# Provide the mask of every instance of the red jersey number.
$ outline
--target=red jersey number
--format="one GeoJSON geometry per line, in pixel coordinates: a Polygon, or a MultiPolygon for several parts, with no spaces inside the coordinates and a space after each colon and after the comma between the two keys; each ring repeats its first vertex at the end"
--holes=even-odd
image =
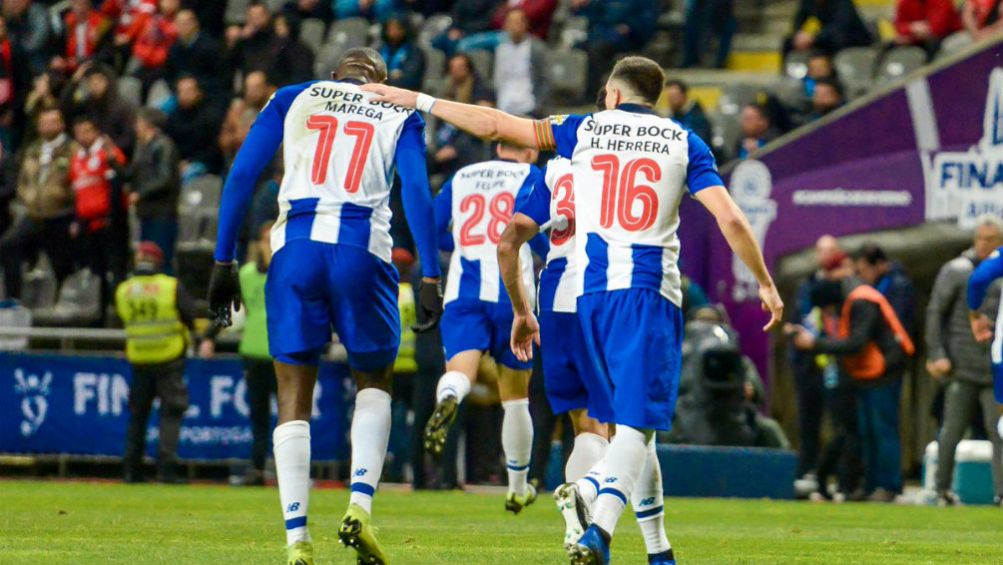
{"type": "Polygon", "coordinates": [[[467,196],[461,201],[459,209],[462,214],[471,213],[463,223],[460,232],[459,241],[460,245],[465,247],[483,245],[487,240],[496,245],[500,242],[501,233],[512,217],[514,212],[515,200],[514,196],[508,193],[500,193],[493,197],[489,203],[483,194],[472,194],[467,196]],[[490,217],[486,227],[481,227],[485,218],[485,210],[489,213],[490,217]]]}
{"type": "MultiPolygon", "coordinates": [[[[338,127],[338,120],[335,116],[325,115],[312,115],[307,118],[307,129],[319,132],[318,140],[311,172],[311,180],[314,185],[321,185],[326,182],[331,159],[331,154],[338,127]]],[[[351,121],[345,124],[343,130],[345,134],[356,138],[345,181],[344,187],[347,193],[356,193],[359,189],[364,169],[374,135],[374,125],[365,122],[351,121]]]]}

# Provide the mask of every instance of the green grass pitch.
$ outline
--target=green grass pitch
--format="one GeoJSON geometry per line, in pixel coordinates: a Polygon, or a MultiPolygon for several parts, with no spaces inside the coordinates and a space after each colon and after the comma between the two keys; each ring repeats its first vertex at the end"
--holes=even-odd
{"type": "MultiPolygon", "coordinates": [[[[284,540],[277,491],[271,488],[234,488],[222,486],[130,486],[108,483],[0,481],[0,564],[65,564],[282,565],[284,540]]],[[[666,505],[669,534],[681,564],[1003,564],[1003,512],[999,508],[969,507],[950,509],[852,504],[836,505],[762,501],[670,499],[666,505]]],[[[377,494],[375,509],[380,538],[394,565],[525,565],[566,563],[560,544],[564,529],[548,495],[517,517],[505,514],[501,496],[453,493],[413,493],[388,490],[377,494]]],[[[351,553],[336,543],[336,524],[348,501],[346,490],[315,490],[311,498],[310,519],[319,565],[355,564],[351,553]]],[[[646,564],[639,532],[628,510],[615,539],[613,564],[646,564]]]]}

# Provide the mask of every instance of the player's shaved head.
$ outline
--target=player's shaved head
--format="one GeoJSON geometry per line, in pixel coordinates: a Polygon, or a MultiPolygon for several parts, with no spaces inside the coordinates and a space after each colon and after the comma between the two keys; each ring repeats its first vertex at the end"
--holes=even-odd
{"type": "Polygon", "coordinates": [[[618,87],[622,90],[626,90],[640,100],[630,100],[652,106],[659,100],[665,80],[665,74],[661,66],[656,62],[648,58],[639,56],[630,56],[622,59],[614,67],[610,75],[607,89],[611,90],[618,87]]]}
{"type": "Polygon", "coordinates": [[[337,68],[332,75],[335,80],[352,79],[358,80],[368,83],[382,83],[386,81],[388,74],[386,63],[377,51],[368,47],[356,47],[348,50],[342,57],[337,68]]]}

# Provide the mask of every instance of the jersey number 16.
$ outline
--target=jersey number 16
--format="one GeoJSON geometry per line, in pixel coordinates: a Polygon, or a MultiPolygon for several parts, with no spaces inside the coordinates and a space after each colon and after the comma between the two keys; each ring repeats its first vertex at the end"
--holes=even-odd
{"type": "MultiPolygon", "coordinates": [[[[307,120],[307,129],[319,131],[319,136],[314,158],[311,174],[311,180],[314,185],[321,185],[326,182],[331,158],[331,154],[338,127],[338,120],[335,116],[325,115],[310,115],[307,120]]],[[[344,187],[347,193],[356,193],[359,189],[367,158],[374,135],[374,125],[364,122],[350,121],[344,124],[343,132],[356,138],[345,181],[344,187]]]]}

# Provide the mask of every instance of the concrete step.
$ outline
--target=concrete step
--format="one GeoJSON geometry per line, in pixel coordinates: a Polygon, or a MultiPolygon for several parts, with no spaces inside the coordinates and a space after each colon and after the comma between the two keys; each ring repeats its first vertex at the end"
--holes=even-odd
{"type": "Polygon", "coordinates": [[[781,47],[782,35],[763,33],[747,33],[741,32],[735,34],[733,41],[733,50],[739,51],[762,52],[768,52],[779,51],[781,47]]]}

